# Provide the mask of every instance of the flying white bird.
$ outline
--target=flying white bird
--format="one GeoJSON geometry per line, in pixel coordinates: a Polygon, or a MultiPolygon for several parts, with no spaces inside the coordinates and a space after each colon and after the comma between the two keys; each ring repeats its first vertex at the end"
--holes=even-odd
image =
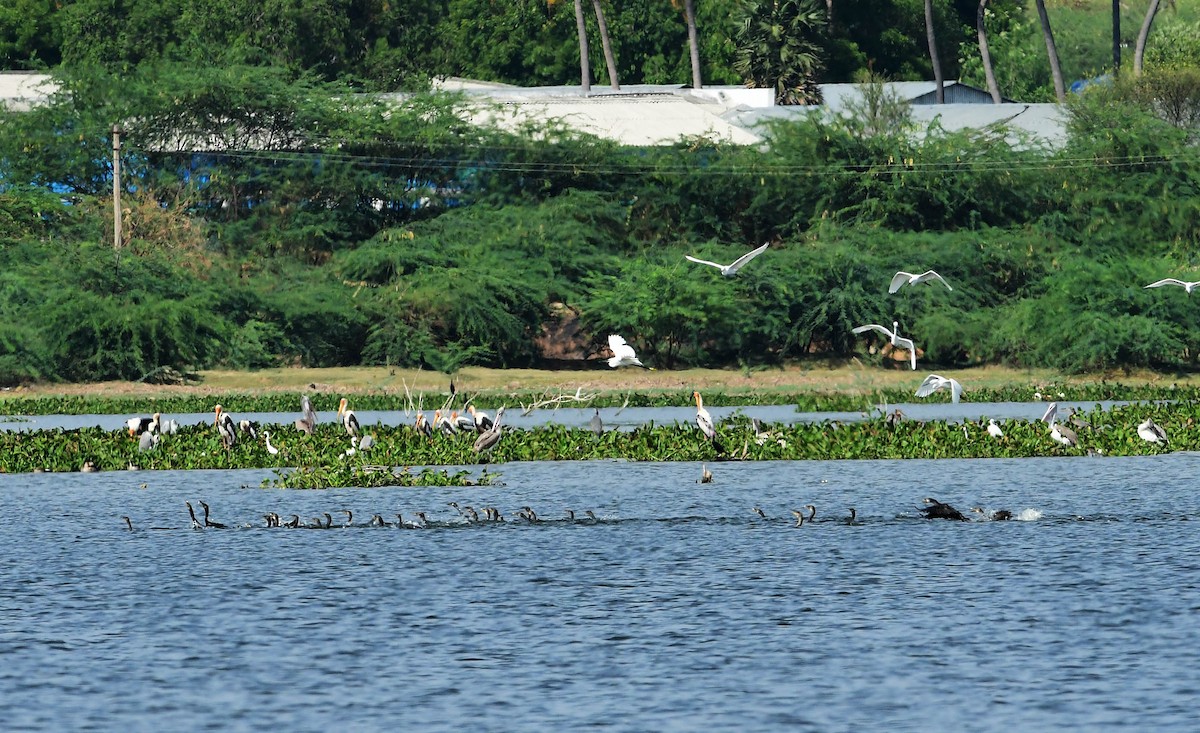
{"type": "Polygon", "coordinates": [[[877,324],[870,324],[853,328],[852,332],[857,335],[870,330],[876,331],[881,334],[888,337],[892,346],[909,350],[911,368],[915,371],[917,355],[914,343],[911,339],[900,337],[898,334],[898,322],[894,321],[892,330],[877,324]]]}
{"type": "Polygon", "coordinates": [[[731,277],[736,274],[739,270],[751,260],[766,250],[770,246],[770,241],[747,253],[728,265],[724,265],[714,262],[696,258],[689,255],[685,255],[685,259],[696,263],[703,264],[718,268],[720,270],[720,274],[726,277],[731,277]]]}
{"type": "Polygon", "coordinates": [[[994,419],[989,419],[987,428],[987,432],[994,438],[1003,438],[1003,433],[1001,429],[994,419]]]}
{"type": "Polygon", "coordinates": [[[608,365],[613,368],[617,368],[623,366],[637,366],[648,369],[640,360],[637,356],[632,346],[627,343],[624,338],[615,334],[608,336],[608,342],[613,355],[608,361],[608,365]]]}
{"type": "Polygon", "coordinates": [[[944,279],[943,277],[933,270],[928,270],[922,273],[916,274],[902,271],[898,271],[892,278],[889,288],[889,294],[895,294],[904,284],[913,285],[921,283],[928,283],[932,284],[933,281],[939,281],[952,291],[953,289],[944,279]]]}
{"type": "Polygon", "coordinates": [[[1160,426],[1153,422],[1152,418],[1148,418],[1138,425],[1137,431],[1139,436],[1143,439],[1151,443],[1158,444],[1167,444],[1168,440],[1164,429],[1160,426]]]}
{"type": "Polygon", "coordinates": [[[1187,282],[1173,278],[1166,278],[1148,285],[1144,288],[1155,288],[1167,285],[1173,285],[1183,287],[1188,295],[1200,285],[1200,281],[1191,282],[1187,282]]]}
{"type": "Polygon", "coordinates": [[[952,402],[956,404],[959,403],[962,390],[962,386],[957,380],[940,376],[935,374],[930,374],[924,380],[918,388],[915,394],[918,397],[925,397],[939,390],[947,389],[951,390],[952,402]]]}

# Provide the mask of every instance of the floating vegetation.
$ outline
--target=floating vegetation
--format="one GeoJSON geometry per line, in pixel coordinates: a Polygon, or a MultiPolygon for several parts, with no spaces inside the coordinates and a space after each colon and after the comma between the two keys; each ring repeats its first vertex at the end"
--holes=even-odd
{"type": "MultiPolygon", "coordinates": [[[[509,428],[490,454],[476,454],[472,449],[475,433],[421,435],[408,426],[372,426],[373,447],[348,455],[349,441],[341,426],[323,423],[309,436],[290,426],[273,426],[271,440],[279,452],[270,454],[262,440],[241,439],[227,451],[212,425],[182,426],[177,433],[161,436],[156,447],[143,452],[126,431],[106,431],[99,428],[0,433],[0,472],[77,471],[88,461],[100,470],[264,468],[311,467],[292,471],[279,479],[291,487],[405,485],[404,471],[378,470],[380,466],[464,466],[515,461],[620,459],[636,461],[674,461],[1025,457],[1102,454],[1110,456],[1155,454],[1167,451],[1200,449],[1200,403],[1176,402],[1165,404],[1137,404],[1078,415],[1078,446],[1064,446],[1051,440],[1048,426],[1037,420],[1001,420],[1002,439],[987,434],[987,421],[969,422],[889,420],[882,416],[858,422],[825,422],[755,426],[740,415],[717,425],[718,437],[728,452],[719,454],[691,423],[641,426],[630,431],[609,430],[597,436],[589,429],[550,425],[526,430],[509,428]],[[1164,427],[1169,438],[1168,446],[1153,445],[1137,435],[1137,425],[1147,418],[1164,427]]],[[[436,484],[440,477],[426,476],[422,485],[436,484]]],[[[458,474],[445,480],[468,480],[458,474]]],[[[1059,414],[1063,425],[1072,418],[1059,414]]]]}
{"type": "MultiPolygon", "coordinates": [[[[278,412],[299,414],[299,395],[288,393],[236,393],[158,397],[125,397],[67,396],[30,398],[14,397],[0,399],[0,416],[42,415],[186,413],[209,413],[218,402],[232,413],[278,412]]],[[[1048,384],[1024,387],[974,388],[967,384],[963,402],[1027,402],[1032,400],[1091,401],[1179,401],[1200,400],[1200,386],[1132,385],[1105,381],[1079,384],[1048,384]]],[[[855,392],[798,392],[736,391],[703,393],[706,406],[795,405],[800,412],[853,411],[865,410],[879,404],[894,404],[918,401],[914,394],[916,383],[912,387],[855,392]]],[[[552,410],[561,405],[577,408],[610,407],[676,407],[693,405],[692,389],[678,391],[610,392],[592,393],[560,402],[548,397],[547,391],[473,393],[471,400],[478,408],[492,410],[501,405],[543,405],[537,409],[552,410]]],[[[402,394],[353,394],[350,399],[356,411],[402,411],[413,408],[408,397],[402,394]]],[[[335,411],[343,393],[311,393],[312,406],[318,411],[335,411]]],[[[439,407],[449,394],[420,395],[425,410],[439,407]]],[[[936,394],[919,401],[930,402],[949,401],[949,394],[936,394]]]]}
{"type": "Polygon", "coordinates": [[[309,489],[322,489],[340,487],[359,487],[363,488],[433,486],[457,487],[491,485],[498,474],[489,474],[485,469],[478,478],[473,478],[471,472],[463,469],[453,473],[426,467],[416,473],[407,467],[394,469],[384,466],[363,466],[304,467],[290,470],[276,470],[276,478],[263,480],[262,488],[309,489]]]}

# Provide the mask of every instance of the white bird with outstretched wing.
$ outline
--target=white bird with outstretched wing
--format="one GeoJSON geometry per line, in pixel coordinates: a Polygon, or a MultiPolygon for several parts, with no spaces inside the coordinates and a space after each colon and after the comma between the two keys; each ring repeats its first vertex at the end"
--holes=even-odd
{"type": "Polygon", "coordinates": [[[696,258],[689,255],[685,255],[685,259],[697,263],[711,266],[719,269],[722,276],[730,277],[736,274],[743,266],[763,252],[769,247],[770,242],[768,242],[747,253],[728,265],[724,265],[714,262],[696,258]]]}
{"type": "Polygon", "coordinates": [[[928,270],[924,272],[917,274],[901,271],[897,272],[892,279],[889,288],[889,294],[895,294],[904,284],[913,285],[921,283],[928,283],[932,284],[933,281],[939,281],[952,291],[953,289],[945,280],[943,277],[933,270],[928,270]]]}
{"type": "Polygon", "coordinates": [[[914,342],[910,339],[898,336],[898,322],[894,321],[892,330],[890,330],[884,326],[876,324],[869,324],[853,328],[852,331],[855,334],[860,334],[869,330],[873,330],[887,337],[890,343],[893,347],[902,348],[908,350],[910,357],[910,362],[912,370],[916,371],[916,350],[914,342]]]}
{"type": "Polygon", "coordinates": [[[915,393],[917,397],[925,397],[939,390],[946,389],[950,390],[953,403],[958,404],[963,390],[961,384],[956,380],[952,378],[948,378],[935,374],[930,374],[923,381],[915,393]]]}

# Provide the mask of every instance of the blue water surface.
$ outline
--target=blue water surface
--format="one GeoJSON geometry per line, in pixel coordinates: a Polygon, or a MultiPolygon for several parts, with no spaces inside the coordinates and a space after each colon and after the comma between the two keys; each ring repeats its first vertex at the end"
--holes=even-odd
{"type": "Polygon", "coordinates": [[[1195,701],[1200,690],[1200,503],[1194,483],[1197,456],[1173,454],[1152,457],[729,463],[710,465],[715,481],[699,485],[700,464],[600,462],[502,464],[497,485],[469,488],[282,490],[256,488],[270,471],[204,471],[0,475],[0,719],[7,730],[160,730],[831,731],[1195,730],[1195,701]],[[917,515],[924,495],[967,508],[1012,509],[1023,521],[932,522],[917,515]],[[262,513],[345,519],[344,508],[355,514],[350,528],[267,529],[262,513]],[[202,500],[229,529],[191,530],[184,502],[202,500]],[[499,507],[509,521],[469,525],[449,503],[499,507]],[[363,526],[373,513],[411,518],[420,510],[431,520],[423,530],[363,526]],[[817,520],[796,528],[790,510],[812,503],[817,520]],[[566,521],[567,510],[594,512],[600,520],[566,521]],[[525,504],[539,512],[539,523],[514,519],[525,504]],[[852,505],[861,523],[845,522],[852,505]]]}

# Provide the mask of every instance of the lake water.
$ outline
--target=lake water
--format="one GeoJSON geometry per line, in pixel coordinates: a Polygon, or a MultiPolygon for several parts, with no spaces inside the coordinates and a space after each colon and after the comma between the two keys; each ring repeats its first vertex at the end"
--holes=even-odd
{"type": "Polygon", "coordinates": [[[710,464],[715,481],[699,485],[700,464],[603,462],[503,464],[501,485],[465,488],[295,491],[257,489],[263,471],[0,475],[0,716],[7,730],[394,730],[835,731],[1194,730],[1200,683],[1200,495],[1195,491],[1196,455],[1154,457],[710,464]],[[266,529],[260,514],[311,516],[351,508],[359,525],[373,514],[428,512],[429,528],[266,529]],[[927,494],[954,504],[1021,511],[1028,521],[959,523],[918,519],[917,508],[927,494]],[[466,526],[448,503],[499,506],[509,522],[466,526]],[[184,500],[205,500],[228,529],[190,530],[184,500]],[[795,528],[789,510],[813,503],[818,521],[795,528]],[[595,511],[600,522],[561,522],[566,508],[595,511]],[[550,522],[511,521],[524,504],[550,522]],[[840,521],[856,506],[861,525],[840,521]]]}
{"type": "MultiPolygon", "coordinates": [[[[828,421],[853,422],[876,418],[891,410],[900,409],[908,419],[919,420],[977,421],[989,418],[1033,421],[1039,419],[1050,404],[1045,402],[959,403],[955,404],[934,402],[865,406],[862,411],[832,412],[798,412],[795,405],[781,405],[706,407],[717,422],[735,415],[757,418],[763,422],[785,424],[828,421]]],[[[25,431],[98,427],[109,430],[125,429],[129,415],[95,415],[55,415],[13,416],[0,419],[0,429],[25,431]]],[[[694,423],[696,410],[690,407],[646,407],[600,408],[599,412],[606,428],[628,430],[647,424],[694,423]]],[[[510,428],[525,429],[551,424],[580,428],[587,427],[595,412],[592,408],[536,409],[525,415],[518,404],[505,409],[504,423],[510,428]]],[[[394,411],[356,411],[356,416],[364,427],[379,424],[387,426],[410,425],[415,421],[416,412],[394,411]]],[[[248,419],[264,424],[279,424],[290,429],[299,413],[247,413],[234,413],[235,420],[248,419]]],[[[1085,412],[1098,408],[1105,410],[1131,403],[1115,401],[1058,402],[1060,420],[1072,407],[1085,412]]],[[[164,414],[163,420],[175,420],[178,425],[213,424],[213,413],[164,414]]],[[[336,412],[317,412],[319,423],[337,424],[336,412]]],[[[432,419],[434,410],[425,410],[427,419],[432,419]]]]}

